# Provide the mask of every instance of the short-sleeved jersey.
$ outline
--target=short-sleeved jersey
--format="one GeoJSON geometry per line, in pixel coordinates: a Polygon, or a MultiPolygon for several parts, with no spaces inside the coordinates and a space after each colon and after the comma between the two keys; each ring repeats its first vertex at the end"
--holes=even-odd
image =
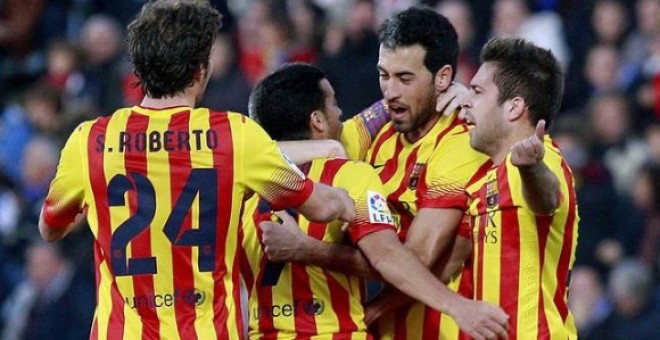
{"type": "Polygon", "coordinates": [[[242,323],[239,302],[237,250],[240,214],[246,195],[256,192],[278,208],[301,205],[311,194],[314,184],[283,157],[275,144],[257,124],[241,114],[212,112],[202,108],[176,107],[156,110],[136,106],[119,110],[110,116],[83,123],[72,133],[62,152],[59,166],[43,208],[43,219],[50,226],[66,226],[83,207],[95,240],[94,245],[97,298],[98,303],[92,327],[91,339],[181,338],[186,339],[242,339],[242,323]]]}
{"type": "MultiPolygon", "coordinates": [[[[475,151],[470,147],[468,129],[454,114],[450,116],[443,116],[423,138],[413,143],[408,142],[403,134],[397,132],[392,124],[388,123],[375,138],[366,155],[366,160],[376,168],[383,183],[389,206],[395,219],[399,225],[399,237],[403,241],[412,222],[420,207],[438,208],[455,208],[467,211],[467,200],[464,193],[465,186],[469,178],[481,169],[487,160],[486,156],[475,151]]],[[[380,336],[385,339],[412,339],[416,338],[431,339],[447,339],[458,338],[459,328],[453,320],[418,302],[408,307],[403,307],[381,319],[380,326],[380,336]]],[[[469,275],[463,276],[459,275],[448,287],[467,297],[471,297],[471,280],[469,275]]],[[[469,267],[464,272],[469,272],[469,267]]]]}
{"type": "MultiPolygon", "coordinates": [[[[367,339],[366,328],[363,321],[363,281],[358,277],[339,273],[315,266],[308,266],[296,263],[276,264],[267,261],[262,248],[259,222],[272,219],[272,212],[269,206],[255,197],[248,202],[244,219],[245,223],[243,230],[244,257],[242,271],[249,293],[249,315],[250,339],[289,339],[319,336],[318,338],[367,339]]],[[[300,227],[309,236],[329,243],[340,243],[348,241],[355,243],[365,235],[387,229],[396,230],[382,190],[382,185],[376,173],[368,164],[340,159],[318,159],[300,167],[308,173],[309,178],[331,186],[345,189],[355,201],[357,214],[355,222],[349,226],[347,235],[341,231],[341,222],[321,223],[312,223],[301,216],[297,216],[300,227]]]]}
{"type": "Polygon", "coordinates": [[[500,305],[509,316],[509,339],[577,339],[575,324],[567,306],[567,300],[570,272],[574,259],[578,233],[578,214],[572,174],[557,147],[553,145],[550,138],[546,135],[544,162],[560,182],[560,205],[551,216],[539,216],[534,214],[523,197],[522,182],[518,168],[512,165],[509,154],[503,164],[491,168],[472,179],[467,190],[471,200],[469,212],[473,238],[473,271],[475,298],[500,305]]]}

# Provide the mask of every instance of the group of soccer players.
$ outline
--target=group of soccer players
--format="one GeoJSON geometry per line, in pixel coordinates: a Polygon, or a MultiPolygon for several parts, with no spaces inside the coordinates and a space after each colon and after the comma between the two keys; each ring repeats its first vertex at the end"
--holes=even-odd
{"type": "Polygon", "coordinates": [[[417,339],[578,338],[567,306],[568,284],[577,238],[577,210],[571,172],[545,130],[560,107],[564,78],[552,53],[518,39],[493,39],[482,49],[483,64],[466,90],[453,84],[458,48],[456,32],[447,19],[428,9],[414,7],[388,18],[381,29],[378,69],[383,98],[342,125],[332,86],[319,68],[305,64],[287,65],[258,83],[250,99],[250,116],[260,124],[238,113],[215,112],[196,107],[209,79],[209,53],[220,23],[220,15],[205,1],[160,0],[146,4],[128,28],[129,51],[135,72],[146,95],[141,104],[80,125],[69,137],[43,208],[39,228],[45,240],[58,240],[71,231],[85,214],[95,238],[94,246],[98,301],[90,338],[205,338],[243,339],[239,284],[242,275],[249,292],[249,338],[417,339]],[[340,140],[350,159],[328,158],[318,140],[340,140]],[[387,287],[365,306],[366,278],[387,282],[387,287]],[[455,108],[458,96],[464,117],[455,108]]]}

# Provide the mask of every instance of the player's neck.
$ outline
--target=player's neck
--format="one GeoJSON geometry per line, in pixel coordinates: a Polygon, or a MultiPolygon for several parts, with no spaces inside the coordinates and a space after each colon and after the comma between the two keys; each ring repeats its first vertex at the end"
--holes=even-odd
{"type": "Polygon", "coordinates": [[[196,103],[195,97],[188,95],[181,94],[170,97],[154,98],[147,95],[145,96],[140,104],[140,106],[152,108],[165,108],[181,106],[194,107],[196,103]]]}
{"type": "Polygon", "coordinates": [[[441,113],[436,112],[431,115],[425,123],[420,127],[412,131],[404,133],[404,136],[407,141],[411,143],[415,143],[424,137],[435,125],[439,120],[442,115],[441,113]]]}
{"type": "Polygon", "coordinates": [[[158,109],[161,108],[165,108],[182,106],[193,107],[195,106],[195,101],[188,98],[182,97],[159,98],[157,99],[145,96],[140,104],[140,106],[158,109]]]}

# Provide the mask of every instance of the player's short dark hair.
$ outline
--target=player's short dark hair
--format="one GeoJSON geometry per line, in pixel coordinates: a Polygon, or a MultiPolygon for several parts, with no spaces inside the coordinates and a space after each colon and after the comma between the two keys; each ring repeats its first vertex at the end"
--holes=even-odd
{"type": "Polygon", "coordinates": [[[483,48],[481,54],[482,63],[488,62],[496,64],[498,68],[493,78],[499,92],[498,104],[518,96],[524,98],[531,115],[531,123],[535,126],[539,120],[545,119],[547,129],[559,110],[564,90],[564,77],[559,63],[550,51],[539,47],[522,39],[506,38],[493,38],[483,48]]]}
{"type": "Polygon", "coordinates": [[[210,51],[221,24],[221,15],[207,1],[195,0],[161,0],[145,4],[140,13],[128,27],[128,49],[133,65],[133,69],[144,92],[155,99],[170,96],[180,92],[193,83],[195,74],[202,68],[208,69],[210,51]]]}
{"type": "Polygon", "coordinates": [[[385,48],[392,49],[399,47],[409,47],[419,43],[427,52],[423,63],[434,76],[438,70],[445,65],[451,65],[454,78],[459,50],[457,34],[455,29],[448,19],[428,8],[422,7],[412,7],[388,18],[383,24],[379,31],[379,41],[385,48]]]}
{"type": "Polygon", "coordinates": [[[250,96],[249,107],[250,116],[261,125],[271,138],[278,141],[289,140],[306,140],[312,137],[309,129],[310,115],[314,110],[325,110],[325,94],[321,88],[320,81],[326,78],[324,72],[317,67],[308,64],[298,63],[284,65],[272,74],[268,76],[256,85],[250,96]]]}

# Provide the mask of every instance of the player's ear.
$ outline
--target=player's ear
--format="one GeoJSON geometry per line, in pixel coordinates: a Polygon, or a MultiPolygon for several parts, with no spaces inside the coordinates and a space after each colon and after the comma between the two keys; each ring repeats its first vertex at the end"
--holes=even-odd
{"type": "Polygon", "coordinates": [[[314,110],[310,115],[310,131],[315,132],[321,133],[325,132],[326,128],[326,122],[325,115],[319,110],[314,110]]]}
{"type": "Polygon", "coordinates": [[[209,69],[200,65],[197,71],[194,75],[194,83],[201,82],[205,80],[208,75],[209,69]]]}
{"type": "Polygon", "coordinates": [[[436,72],[434,81],[434,85],[437,92],[441,92],[446,90],[450,85],[452,81],[453,71],[452,67],[449,65],[445,65],[436,72]]]}
{"type": "Polygon", "coordinates": [[[511,99],[504,102],[507,110],[506,115],[509,121],[513,121],[517,120],[522,117],[527,110],[526,102],[523,98],[519,97],[515,97],[511,99]]]}

